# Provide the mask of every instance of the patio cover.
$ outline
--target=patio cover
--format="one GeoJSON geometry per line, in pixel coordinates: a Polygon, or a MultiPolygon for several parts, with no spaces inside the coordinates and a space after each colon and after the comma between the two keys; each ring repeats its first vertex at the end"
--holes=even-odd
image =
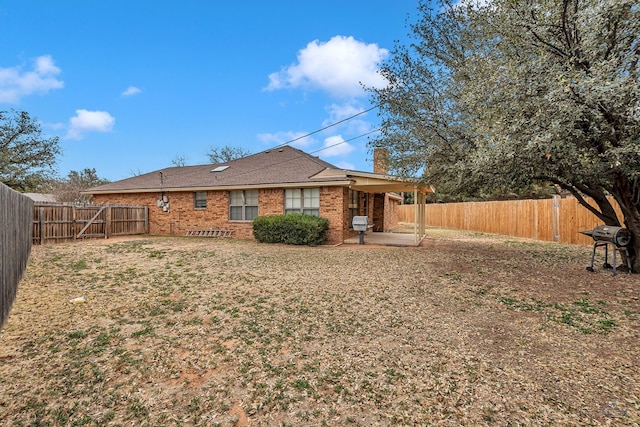
{"type": "Polygon", "coordinates": [[[414,196],[414,242],[416,246],[421,242],[425,235],[425,227],[426,215],[425,202],[427,194],[435,192],[434,188],[430,185],[421,184],[417,179],[408,178],[404,178],[388,175],[347,170],[327,168],[315,176],[315,178],[336,178],[341,177],[351,181],[350,189],[372,193],[401,193],[411,192],[414,196]]]}

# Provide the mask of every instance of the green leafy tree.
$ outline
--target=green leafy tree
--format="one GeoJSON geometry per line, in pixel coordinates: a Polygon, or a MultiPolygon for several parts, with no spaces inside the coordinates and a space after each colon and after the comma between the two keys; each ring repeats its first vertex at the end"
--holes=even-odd
{"type": "Polygon", "coordinates": [[[211,147],[207,153],[208,158],[212,164],[224,163],[240,158],[245,157],[251,154],[251,152],[240,147],[236,147],[227,145],[223,147],[211,147]]]}
{"type": "Polygon", "coordinates": [[[43,137],[39,123],[25,111],[0,111],[0,181],[12,188],[19,191],[37,191],[55,172],[56,156],[60,153],[58,137],[43,137]]]}
{"type": "Polygon", "coordinates": [[[95,168],[86,168],[79,172],[74,170],[70,171],[66,179],[60,180],[53,183],[53,192],[57,201],[64,202],[87,203],[91,201],[91,196],[86,194],[82,194],[83,190],[108,183],[109,180],[98,177],[95,168]]]}
{"type": "Polygon", "coordinates": [[[400,175],[419,175],[446,193],[472,196],[523,191],[550,183],[576,196],[580,202],[608,225],[621,225],[607,196],[612,196],[621,207],[624,224],[634,236],[630,249],[634,272],[640,272],[640,97],[638,65],[640,54],[640,8],[636,0],[494,0],[487,2],[430,2],[423,0],[418,6],[419,18],[411,27],[414,43],[408,46],[398,45],[381,72],[390,82],[389,87],[371,91],[383,118],[382,135],[372,144],[390,149],[390,168],[400,175]],[[588,204],[585,196],[592,198],[596,205],[588,204]]]}

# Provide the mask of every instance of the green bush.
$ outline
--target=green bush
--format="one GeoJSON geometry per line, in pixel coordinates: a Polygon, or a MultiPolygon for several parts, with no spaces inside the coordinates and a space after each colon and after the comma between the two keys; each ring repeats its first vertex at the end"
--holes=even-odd
{"type": "Polygon", "coordinates": [[[283,215],[261,216],[253,219],[253,234],[255,239],[262,243],[283,243],[287,244],[315,246],[323,243],[326,239],[326,233],[328,229],[329,223],[327,219],[305,214],[295,213],[283,215]]]}

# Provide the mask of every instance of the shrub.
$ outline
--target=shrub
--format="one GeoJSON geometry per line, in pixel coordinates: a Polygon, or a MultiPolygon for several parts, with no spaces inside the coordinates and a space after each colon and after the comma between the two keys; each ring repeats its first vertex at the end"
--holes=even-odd
{"type": "Polygon", "coordinates": [[[255,239],[262,243],[281,243],[299,245],[317,246],[325,241],[329,223],[327,219],[305,214],[295,213],[282,215],[261,216],[253,219],[253,234],[255,239]]]}

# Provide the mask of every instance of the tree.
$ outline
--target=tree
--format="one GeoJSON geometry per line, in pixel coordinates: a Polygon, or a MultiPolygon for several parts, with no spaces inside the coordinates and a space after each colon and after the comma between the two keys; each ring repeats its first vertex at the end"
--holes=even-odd
{"type": "Polygon", "coordinates": [[[64,202],[87,203],[91,201],[91,196],[80,193],[84,190],[93,187],[108,183],[109,180],[98,177],[95,168],[86,168],[79,172],[74,170],[70,171],[67,178],[53,183],[53,192],[57,201],[64,202]]]}
{"type": "Polygon", "coordinates": [[[183,167],[187,165],[187,160],[184,156],[178,155],[176,155],[172,160],[171,162],[173,166],[178,167],[183,167]]]}
{"type": "Polygon", "coordinates": [[[414,43],[409,46],[396,46],[391,59],[383,66],[382,73],[390,82],[389,86],[372,92],[383,119],[381,136],[372,144],[390,149],[390,168],[400,175],[422,174],[422,178],[445,192],[472,195],[519,191],[549,182],[569,192],[606,224],[618,226],[620,222],[607,196],[613,197],[622,210],[625,225],[633,235],[630,250],[634,272],[640,272],[640,95],[638,65],[640,54],[640,10],[636,0],[494,0],[487,2],[432,3],[422,0],[418,6],[419,20],[411,26],[414,43]],[[586,197],[592,198],[596,206],[588,205],[586,197]]]}
{"type": "Polygon", "coordinates": [[[43,137],[39,123],[25,111],[0,111],[0,182],[19,191],[36,191],[49,178],[55,174],[56,156],[60,153],[58,137],[43,137]]]}
{"type": "Polygon", "coordinates": [[[223,147],[211,147],[207,154],[211,163],[214,164],[220,163],[224,163],[240,158],[245,157],[251,154],[251,152],[240,147],[235,147],[227,145],[223,147]]]}

